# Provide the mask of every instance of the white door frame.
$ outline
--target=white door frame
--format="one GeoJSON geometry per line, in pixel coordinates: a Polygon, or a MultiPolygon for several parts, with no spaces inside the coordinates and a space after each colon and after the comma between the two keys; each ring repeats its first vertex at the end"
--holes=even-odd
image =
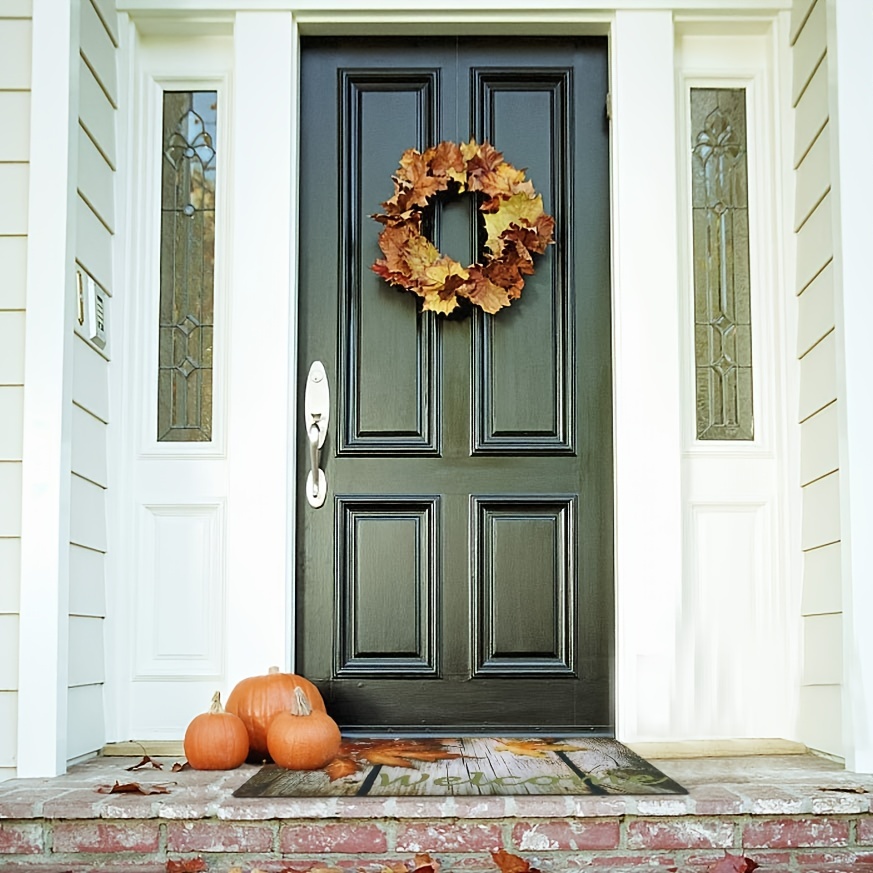
{"type": "MultiPolygon", "coordinates": [[[[298,111],[300,34],[314,33],[466,33],[607,34],[610,39],[613,356],[615,457],[616,710],[618,738],[628,740],[671,738],[683,564],[681,342],[677,290],[680,284],[674,12],[648,0],[610,14],[574,9],[542,13],[508,2],[496,13],[485,3],[478,9],[446,10],[441,3],[410,4],[407,11],[391,0],[376,0],[362,13],[353,3],[344,11],[329,10],[326,3],[311,2],[295,14],[286,0],[265,3],[259,11],[234,11],[234,0],[183,0],[170,11],[154,0],[128,0],[119,4],[145,32],[197,32],[201,28],[233,34],[233,143],[231,164],[233,215],[230,225],[231,344],[232,364],[228,390],[234,414],[228,421],[228,454],[234,458],[228,473],[226,569],[228,579],[254,577],[253,587],[239,586],[229,593],[226,607],[236,626],[252,632],[228,634],[226,683],[263,671],[271,662],[293,667],[295,488],[296,331],[298,111]],[[657,359],[661,393],[640,377],[639,364],[657,359]],[[289,161],[264,160],[266,147],[271,155],[290,155],[289,161]]],[[[730,4],[741,18],[750,2],[697,2],[723,12],[730,4]]],[[[767,17],[749,16],[766,27],[775,9],[787,9],[789,0],[774,0],[767,17]]],[[[129,737],[122,717],[114,728],[129,737]]]]}
{"type": "MultiPolygon", "coordinates": [[[[681,584],[682,542],[679,391],[656,396],[638,376],[638,360],[654,344],[664,385],[680,385],[679,323],[667,301],[675,300],[677,284],[676,157],[673,14],[668,11],[619,12],[607,17],[576,13],[556,18],[521,9],[513,15],[478,15],[480,22],[492,20],[500,31],[534,27],[538,33],[607,33],[611,39],[610,84],[612,99],[612,214],[623,218],[613,222],[612,283],[614,363],[616,586],[617,597],[616,692],[617,734],[631,740],[669,729],[675,626],[681,584]],[[651,586],[651,567],[659,567],[660,587],[651,586]],[[654,622],[662,629],[656,635],[648,631],[654,622]]],[[[290,129],[282,117],[276,118],[268,139],[287,148],[296,169],[298,149],[296,109],[299,84],[297,54],[301,32],[350,32],[350,24],[318,12],[294,14],[278,12],[238,12],[235,19],[236,107],[258,107],[261,101],[294,107],[295,123],[290,129]],[[265,97],[260,75],[247,79],[244,72],[279,54],[291,41],[294,77],[280,79],[265,97]]],[[[263,127],[236,124],[236,190],[252,192],[252,207],[243,210],[237,200],[238,230],[256,246],[263,235],[275,248],[259,245],[259,274],[288,277],[290,298],[278,311],[297,312],[297,257],[292,243],[284,263],[275,228],[293,228],[297,222],[296,172],[280,179],[287,188],[269,184],[272,170],[256,160],[264,135],[263,127]],[[253,192],[275,191],[274,215],[268,216],[253,192]],[[257,206],[261,211],[253,226],[243,219],[257,206]],[[280,194],[287,190],[293,213],[287,214],[280,194]]],[[[295,441],[289,438],[286,458],[260,452],[247,475],[262,478],[273,464],[287,472],[287,543],[293,549],[295,441]]],[[[289,582],[286,615],[285,663],[292,664],[294,565],[290,554],[274,543],[270,562],[276,573],[283,565],[289,582]]],[[[371,32],[422,32],[421,16],[399,14],[391,25],[378,13],[354,17],[371,32]]],[[[292,326],[288,339],[286,413],[289,434],[296,432],[295,331],[292,326]]],[[[445,31],[464,32],[469,16],[445,12],[445,31]]],[[[248,270],[237,256],[233,287],[244,289],[248,270]]],[[[241,560],[229,542],[228,573],[241,560]]],[[[281,398],[282,386],[277,382],[271,389],[281,398]]],[[[264,111],[253,108],[251,116],[263,118],[264,111]]]]}

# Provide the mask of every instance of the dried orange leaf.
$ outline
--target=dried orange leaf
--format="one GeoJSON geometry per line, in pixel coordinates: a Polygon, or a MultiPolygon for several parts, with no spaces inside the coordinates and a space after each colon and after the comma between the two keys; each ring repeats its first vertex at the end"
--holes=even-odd
{"type": "Polygon", "coordinates": [[[337,757],[324,768],[331,782],[335,781],[342,778],[356,774],[360,769],[358,764],[350,757],[337,757]]]}
{"type": "Polygon", "coordinates": [[[166,785],[158,783],[140,783],[136,782],[126,783],[120,783],[116,781],[113,786],[105,785],[97,786],[96,790],[100,793],[110,794],[121,793],[132,793],[144,795],[159,794],[169,794],[169,789],[166,785]]]}
{"type": "Polygon", "coordinates": [[[474,303],[490,314],[494,314],[501,308],[510,305],[510,298],[508,290],[494,283],[486,276],[478,271],[474,275],[471,269],[471,282],[459,289],[458,293],[469,298],[474,303]]]}
{"type": "Polygon", "coordinates": [[[160,770],[163,769],[163,764],[146,755],[144,755],[142,759],[137,763],[125,769],[128,771],[136,771],[150,766],[151,768],[160,770]]]}
{"type": "Polygon", "coordinates": [[[541,873],[538,869],[530,866],[529,862],[515,855],[509,853],[504,850],[490,853],[494,862],[500,869],[504,873],[541,873]]]}
{"type": "Polygon", "coordinates": [[[725,850],[725,856],[710,867],[708,869],[707,873],[750,873],[760,866],[755,861],[747,857],[740,855],[733,855],[725,850]]]}
{"type": "Polygon", "coordinates": [[[427,853],[419,853],[415,855],[413,873],[439,873],[440,867],[440,862],[434,859],[427,853]]]}

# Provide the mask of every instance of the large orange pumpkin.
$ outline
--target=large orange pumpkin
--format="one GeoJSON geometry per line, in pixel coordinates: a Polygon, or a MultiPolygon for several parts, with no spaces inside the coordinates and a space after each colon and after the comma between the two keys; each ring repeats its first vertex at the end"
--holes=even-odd
{"type": "Polygon", "coordinates": [[[326,708],[318,689],[304,677],[288,673],[281,673],[278,667],[271,667],[267,675],[247,678],[240,681],[232,691],[227,700],[226,709],[239,717],[245,725],[249,738],[251,757],[268,757],[267,731],[274,717],[281,712],[290,711],[295,689],[300,687],[314,710],[325,712],[326,708]]]}
{"type": "Polygon", "coordinates": [[[324,712],[312,708],[302,689],[298,688],[294,692],[294,699],[290,710],[274,716],[267,733],[267,743],[269,752],[275,763],[284,768],[298,770],[314,770],[326,766],[337,756],[341,743],[341,732],[333,719],[324,712]]]}
{"type": "Polygon", "coordinates": [[[199,770],[227,770],[236,768],[245,761],[249,751],[248,734],[244,725],[237,716],[225,711],[221,705],[220,695],[217,691],[213,697],[209,711],[196,716],[189,725],[186,731],[183,744],[185,755],[192,768],[199,770]]]}

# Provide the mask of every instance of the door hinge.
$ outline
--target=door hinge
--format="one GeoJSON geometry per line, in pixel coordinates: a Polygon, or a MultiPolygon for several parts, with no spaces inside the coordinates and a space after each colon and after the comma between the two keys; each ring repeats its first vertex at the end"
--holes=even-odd
{"type": "Polygon", "coordinates": [[[612,99],[611,92],[608,92],[606,96],[605,106],[606,116],[608,120],[612,121],[612,99]]]}

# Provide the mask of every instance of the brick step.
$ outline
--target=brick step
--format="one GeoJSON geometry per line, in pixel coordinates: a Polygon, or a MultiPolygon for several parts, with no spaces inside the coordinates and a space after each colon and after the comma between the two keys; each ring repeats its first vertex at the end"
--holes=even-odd
{"type": "Polygon", "coordinates": [[[171,771],[172,760],[162,761],[163,770],[128,770],[138,759],[94,759],[52,779],[18,779],[0,783],[0,873],[29,869],[41,873],[78,873],[85,870],[121,873],[165,873],[168,861],[203,859],[208,873],[305,871],[328,867],[375,873],[400,862],[412,869],[415,853],[426,852],[442,864],[441,873],[499,873],[489,853],[503,848],[546,873],[586,870],[616,873],[704,873],[727,852],[753,858],[765,873],[873,873],[873,776],[849,773],[834,763],[808,756],[773,756],[762,758],[659,762],[663,771],[689,789],[689,795],[633,796],[592,796],[237,798],[231,792],[257,771],[251,764],[229,772],[171,771]],[[169,784],[168,794],[104,794],[103,787],[130,780],[169,784]]]}
{"type": "Polygon", "coordinates": [[[110,870],[126,873],[166,871],[167,861],[202,858],[209,873],[260,870],[271,873],[329,867],[378,872],[394,863],[411,863],[416,853],[426,852],[441,862],[443,871],[498,872],[489,854],[501,848],[519,856],[546,873],[586,869],[703,873],[727,852],[752,858],[766,871],[873,872],[873,816],[867,814],[851,816],[690,816],[649,818],[632,816],[532,820],[508,817],[490,820],[365,819],[341,821],[295,820],[226,821],[215,819],[164,821],[157,819],[0,821],[0,872],[26,867],[45,871],[110,870]]]}

